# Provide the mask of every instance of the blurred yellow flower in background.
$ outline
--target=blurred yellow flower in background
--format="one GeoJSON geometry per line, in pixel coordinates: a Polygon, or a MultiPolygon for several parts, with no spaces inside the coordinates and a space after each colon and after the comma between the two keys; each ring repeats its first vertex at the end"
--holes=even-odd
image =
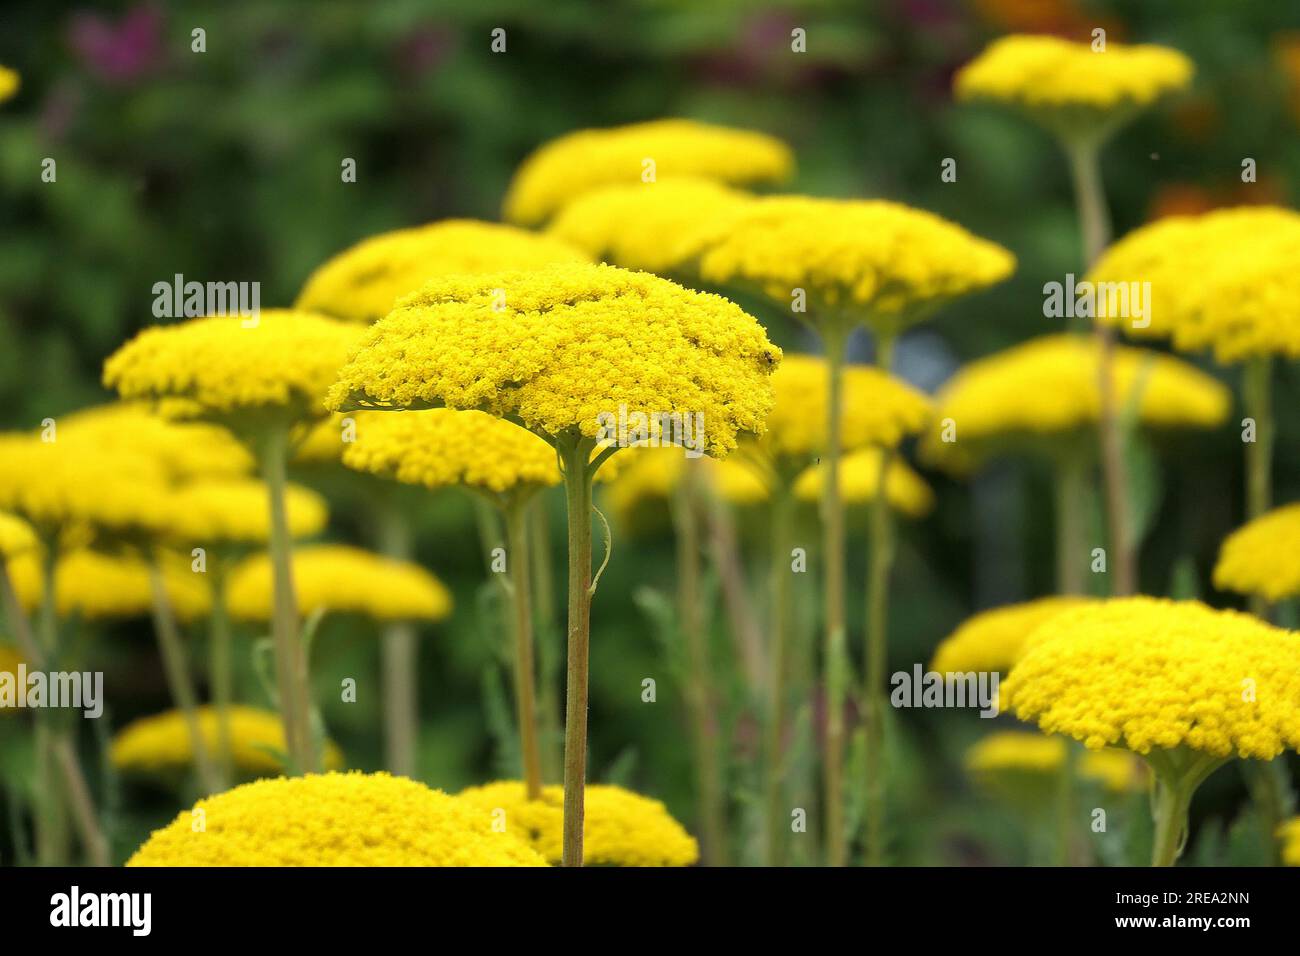
{"type": "MultiPolygon", "coordinates": [[[[161,505],[169,511],[166,536],[179,543],[217,547],[264,545],[270,537],[270,519],[267,508],[268,490],[264,482],[250,477],[193,481],[176,490],[161,505]]],[[[328,519],[328,507],[324,498],[307,487],[290,484],[284,489],[289,533],[295,538],[311,537],[323,530],[328,519]]]]}
{"type": "MultiPolygon", "coordinates": [[[[134,720],[116,734],[111,742],[110,759],[118,770],[140,774],[166,774],[182,772],[194,765],[192,740],[185,715],[178,709],[134,720]]],[[[249,776],[273,775],[283,772],[286,747],[283,727],[278,713],[249,706],[233,705],[228,708],[231,766],[241,774],[249,776]]],[[[211,752],[218,752],[219,719],[216,707],[199,706],[196,712],[203,739],[211,752]]],[[[326,740],[323,747],[322,764],[329,771],[343,768],[343,756],[335,743],[326,740]]]]}
{"type": "Polygon", "coordinates": [[[941,673],[957,673],[991,671],[1008,672],[1023,652],[1027,639],[1040,625],[1066,610],[1077,608],[1087,603],[1087,599],[1067,596],[1054,596],[995,608],[978,613],[966,619],[936,650],[930,664],[930,670],[941,673]]]}
{"type": "Polygon", "coordinates": [[[10,68],[0,65],[0,102],[10,99],[18,92],[21,82],[19,74],[10,68]]]}
{"type": "MultiPolygon", "coordinates": [[[[589,784],[586,788],[585,841],[585,864],[626,867],[689,866],[699,859],[699,845],[670,814],[663,803],[614,785],[589,784]]],[[[504,812],[505,831],[525,840],[552,864],[561,861],[563,792],[561,786],[544,786],[540,799],[529,801],[521,781],[503,781],[465,789],[456,797],[479,814],[485,827],[493,822],[495,813],[504,812]]]]}
{"type": "MultiPolygon", "coordinates": [[[[890,455],[884,491],[890,507],[909,518],[922,518],[933,509],[934,500],[933,492],[923,478],[898,456],[890,455]]],[[[870,505],[875,502],[880,486],[882,460],[885,454],[880,448],[866,448],[847,455],[840,460],[840,485],[843,499],[847,504],[870,505]]],[[[809,467],[796,480],[793,489],[796,499],[814,504],[822,498],[826,467],[824,463],[809,467]]]]}
{"type": "MultiPolygon", "coordinates": [[[[150,565],[144,558],[131,554],[112,554],[79,547],[59,558],[55,568],[56,611],[62,617],[75,616],[93,620],[147,617],[154,609],[150,565]]],[[[177,617],[184,621],[193,621],[206,615],[210,610],[211,598],[206,577],[191,570],[189,558],[168,553],[160,561],[166,595],[177,617]]],[[[11,562],[9,569],[15,591],[22,606],[30,612],[40,607],[44,592],[41,564],[32,554],[11,562]]]]}
{"type": "MultiPolygon", "coordinates": [[[[299,614],[306,616],[320,610],[330,613],[355,613],[377,620],[439,620],[451,614],[452,595],[438,579],[416,564],[380,556],[351,546],[324,544],[297,548],[291,556],[299,614]]],[[[233,616],[243,620],[266,621],[271,619],[273,595],[272,563],[268,554],[257,554],[240,562],[231,570],[228,587],[228,603],[233,616]]]]}
{"type": "Polygon", "coordinates": [[[1213,575],[1214,585],[1218,588],[1245,594],[1259,595],[1273,602],[1300,594],[1300,504],[1291,504],[1273,510],[1247,523],[1230,534],[1222,543],[1213,575]]]}
{"type": "Polygon", "coordinates": [[[526,225],[542,223],[574,198],[601,186],[646,183],[648,179],[704,178],[735,185],[781,182],[791,177],[794,164],[793,154],[783,142],[767,134],[681,119],[664,119],[610,128],[582,130],[566,134],[541,146],[523,161],[511,182],[504,203],[505,219],[526,225]]]}
{"type": "MultiPolygon", "coordinates": [[[[973,776],[1024,773],[1056,777],[1066,760],[1067,742],[1063,737],[1023,731],[999,731],[984,737],[965,752],[964,765],[973,776]]],[[[1121,750],[1088,751],[1080,760],[1078,773],[1081,778],[1101,784],[1108,791],[1119,793],[1141,790],[1147,785],[1143,765],[1132,753],[1121,750]]]]}
{"type": "Polygon", "coordinates": [[[385,316],[401,298],[419,289],[430,279],[453,274],[479,274],[539,268],[555,263],[588,261],[582,252],[562,240],[501,224],[471,220],[446,220],[369,237],[326,261],[308,277],[293,308],[348,320],[370,322],[385,316]]]}

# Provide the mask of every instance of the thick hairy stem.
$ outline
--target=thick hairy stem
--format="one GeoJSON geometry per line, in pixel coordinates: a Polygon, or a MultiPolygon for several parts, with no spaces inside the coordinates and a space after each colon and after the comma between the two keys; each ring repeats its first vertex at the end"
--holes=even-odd
{"type": "Polygon", "coordinates": [[[788,672],[790,668],[790,657],[791,529],[793,502],[789,487],[778,479],[771,498],[771,590],[768,700],[765,749],[766,861],[769,866],[783,866],[786,842],[787,810],[784,796],[785,756],[783,743],[785,735],[788,672]]]}
{"type": "Polygon", "coordinates": [[[512,603],[514,614],[514,679],[518,726],[524,779],[529,800],[540,799],[542,784],[541,762],[534,691],[535,678],[530,556],[528,547],[526,503],[514,502],[506,508],[505,519],[512,603]]]}
{"type": "Polygon", "coordinates": [[[1078,455],[1068,454],[1055,463],[1056,574],[1058,593],[1064,595],[1083,595],[1086,591],[1086,531],[1082,506],[1085,493],[1086,471],[1085,459],[1078,455]]]}
{"type": "Polygon", "coordinates": [[[831,866],[844,866],[846,861],[843,797],[844,704],[847,681],[845,599],[845,532],[839,473],[843,408],[843,370],[847,335],[836,327],[826,334],[826,349],[829,373],[822,509],[824,548],[825,611],[825,673],[826,719],[824,771],[824,790],[827,864],[831,866]]]}
{"type": "Polygon", "coordinates": [[[233,698],[232,634],[227,602],[224,560],[218,557],[210,570],[211,596],[209,664],[213,703],[217,718],[217,762],[222,790],[229,784],[233,778],[233,765],[230,709],[233,698]]]}
{"type": "Polygon", "coordinates": [[[543,780],[552,782],[560,779],[562,759],[558,742],[562,740],[559,724],[559,669],[560,655],[555,630],[554,581],[547,514],[540,496],[529,507],[531,527],[529,535],[535,584],[534,596],[536,632],[539,636],[538,655],[540,687],[538,698],[542,744],[541,749],[543,780]]]}
{"type": "MultiPolygon", "coordinates": [[[[418,643],[414,625],[407,620],[386,623],[381,639],[381,659],[384,700],[383,706],[385,759],[389,770],[396,775],[414,778],[417,773],[418,727],[418,643]]],[[[386,557],[409,562],[412,554],[409,526],[390,498],[380,502],[376,516],[379,526],[379,549],[386,557]]]]}
{"type": "Polygon", "coordinates": [[[302,642],[292,567],[292,541],[288,527],[285,494],[288,448],[287,431],[273,427],[265,434],[259,451],[262,475],[268,487],[270,519],[270,537],[269,546],[274,578],[274,595],[272,631],[276,665],[277,692],[291,769],[294,773],[308,773],[316,770],[310,720],[306,653],[302,642]]]}
{"type": "Polygon", "coordinates": [[[1223,758],[1193,752],[1173,751],[1163,752],[1154,751],[1146,757],[1154,772],[1155,797],[1152,808],[1155,831],[1152,866],[1158,867],[1173,866],[1182,852],[1188,836],[1188,816],[1192,798],[1196,790],[1207,777],[1227,761],[1223,758]]]}
{"type": "MultiPolygon", "coordinates": [[[[1123,438],[1118,416],[1113,373],[1115,344],[1115,328],[1097,322],[1094,326],[1094,335],[1098,346],[1099,406],[1098,425],[1112,574],[1112,596],[1131,595],[1136,589],[1136,565],[1128,511],[1126,473],[1123,452],[1123,438]]],[[[1111,230],[1099,162],[1100,141],[1088,140],[1064,144],[1072,177],[1081,232],[1086,267],[1091,266],[1109,243],[1111,230]]]]}
{"type": "Polygon", "coordinates": [[[562,453],[564,462],[568,533],[568,624],[564,773],[563,864],[570,867],[583,865],[583,852],[587,731],[589,643],[591,591],[591,552],[592,475],[588,467],[589,443],[575,439],[562,453]]]}
{"type": "Polygon", "coordinates": [[[157,559],[152,558],[149,570],[152,595],[152,610],[155,630],[166,678],[173,701],[182,713],[189,737],[200,782],[206,794],[219,792],[221,788],[220,780],[208,749],[198,717],[196,696],[186,660],[185,652],[167,592],[164,578],[157,559]]]}
{"type": "Polygon", "coordinates": [[[678,618],[687,653],[688,678],[687,699],[691,722],[696,780],[697,815],[704,840],[704,864],[714,866],[727,865],[726,828],[715,699],[707,641],[698,588],[701,574],[699,523],[701,510],[698,467],[688,461],[683,469],[673,508],[675,530],[678,618]]]}

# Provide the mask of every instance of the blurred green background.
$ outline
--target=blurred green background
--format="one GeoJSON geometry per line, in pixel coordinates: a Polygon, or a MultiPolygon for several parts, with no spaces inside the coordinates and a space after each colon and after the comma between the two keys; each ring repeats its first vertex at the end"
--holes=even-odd
{"type": "MultiPolygon", "coordinates": [[[[0,61],[23,74],[21,93],[0,108],[0,427],[23,428],[107,397],[97,382],[103,357],[151,319],[152,285],[182,272],[187,278],[261,281],[263,307],[289,303],[312,267],[365,235],[449,216],[495,218],[512,169],[537,143],[576,128],[679,115],[765,130],[790,141],[800,162],[793,189],[822,195],[890,197],[936,211],[1014,250],[1020,264],[1015,279],[955,307],[901,340],[896,371],[931,390],[961,363],[1053,328],[1041,313],[1041,284],[1080,269],[1080,248],[1066,168],[1047,136],[1009,113],[952,103],[951,74],[996,34],[1054,31],[1080,40],[1100,24],[1111,39],[1167,43],[1189,54],[1199,71],[1193,90],[1136,121],[1105,150],[1104,171],[1117,235],[1161,214],[1245,202],[1292,203],[1300,165],[1300,8],[1268,0],[1087,3],[1082,0],[815,0],[770,4],[745,0],[391,0],[387,2],[47,3],[7,4],[0,14],[0,61]],[[790,53],[792,28],[807,30],[807,54],[790,53]],[[489,52],[492,28],[507,29],[507,52],[489,52]],[[1241,160],[1257,160],[1259,182],[1241,183],[1241,160]],[[957,183],[940,181],[943,158],[957,159],[957,183]],[[357,183],[340,182],[343,159],[357,160],[357,183]],[[41,182],[43,158],[57,160],[57,183],[41,182]],[[206,30],[206,53],[191,52],[192,29],[206,30]]],[[[940,497],[935,515],[906,529],[895,581],[891,667],[911,668],[972,610],[1051,592],[1052,534],[1048,476],[1027,463],[1005,462],[963,485],[930,473],[940,497]]],[[[657,603],[672,590],[672,546],[664,528],[620,535],[592,612],[592,777],[617,780],[664,799],[689,826],[694,813],[682,691],[654,623],[657,603]],[[657,678],[658,703],[641,703],[642,678],[657,678]]],[[[485,579],[469,503],[451,493],[412,501],[420,559],[454,587],[459,608],[450,621],[424,631],[422,777],[449,791],[511,771],[503,628],[485,579]]],[[[907,711],[897,715],[900,777],[891,822],[898,860],[917,863],[1015,863],[1035,859],[1021,819],[972,788],[959,767],[962,748],[991,728],[966,712],[907,711]]],[[[1220,539],[1241,521],[1240,437],[1231,426],[1165,447],[1140,568],[1144,590],[1224,599],[1205,584],[1220,539]]],[[[100,639],[113,727],[167,705],[148,623],[109,628],[100,639]]],[[[1192,856],[1205,862],[1248,859],[1255,834],[1236,772],[1225,769],[1203,789],[1192,856]]],[[[319,644],[318,683],[327,702],[343,675],[377,686],[375,628],[344,620],[329,622],[319,644]]],[[[747,859],[757,730],[734,687],[726,722],[738,854],[747,859]]],[[[110,788],[119,857],[190,797],[119,781],[110,788]]],[[[325,716],[354,767],[379,766],[379,702],[363,694],[357,706],[331,705],[325,716]]],[[[1296,369],[1279,369],[1277,500],[1300,498],[1296,369]]],[[[332,537],[369,543],[357,485],[342,475],[299,475],[332,494],[332,537]]],[[[762,591],[763,522],[744,519],[751,585],[762,591]]],[[[748,302],[784,347],[814,347],[780,315],[748,302]]],[[[816,572],[801,586],[805,633],[815,632],[816,572]]],[[[550,500],[555,560],[562,571],[560,501],[550,500]]],[[[730,645],[717,614],[713,648],[725,673],[730,645]]],[[[852,541],[851,583],[864,580],[861,534],[852,541]]],[[[860,585],[849,598],[855,651],[862,618],[860,585]]],[[[1117,835],[1105,851],[1115,863],[1126,858],[1117,835]]],[[[811,514],[803,535],[816,550],[811,514]]],[[[1233,372],[1206,366],[1235,386],[1233,372]]]]}

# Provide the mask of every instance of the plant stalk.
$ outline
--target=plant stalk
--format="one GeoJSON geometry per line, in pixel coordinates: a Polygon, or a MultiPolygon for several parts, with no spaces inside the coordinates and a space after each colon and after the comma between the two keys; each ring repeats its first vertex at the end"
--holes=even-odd
{"type": "Polygon", "coordinates": [[[292,541],[288,526],[285,493],[287,478],[288,442],[287,428],[271,427],[265,433],[259,453],[262,476],[268,487],[270,519],[270,537],[269,546],[274,578],[274,595],[272,630],[276,667],[277,694],[285,735],[291,773],[309,773],[316,769],[309,711],[309,693],[306,654],[302,639],[292,570],[292,541]]]}
{"type": "Polygon", "coordinates": [[[574,438],[561,447],[567,508],[568,542],[568,621],[564,768],[563,865],[569,867],[583,866],[583,853],[588,702],[588,680],[591,592],[591,553],[592,474],[588,462],[591,446],[589,440],[574,438]]]}
{"type": "MultiPolygon", "coordinates": [[[[409,621],[393,621],[385,624],[381,640],[381,661],[384,702],[383,706],[385,759],[391,773],[410,778],[416,778],[419,728],[418,686],[418,643],[414,624],[409,621]]],[[[381,553],[390,558],[403,561],[411,561],[412,549],[409,525],[391,499],[386,497],[378,506],[379,546],[381,553]]]]}
{"type": "Polygon", "coordinates": [[[825,479],[823,483],[822,516],[825,557],[825,643],[824,654],[826,709],[824,780],[826,861],[829,866],[845,866],[847,853],[844,824],[843,762],[844,752],[844,707],[847,679],[845,604],[845,533],[839,474],[843,409],[843,379],[847,332],[836,324],[824,336],[829,375],[824,463],[825,479]]]}
{"type": "Polygon", "coordinates": [[[542,786],[541,762],[534,691],[535,679],[533,625],[531,591],[531,567],[527,529],[527,502],[513,501],[506,507],[505,514],[508,559],[510,563],[511,596],[514,615],[514,669],[516,706],[524,778],[528,800],[540,799],[542,786]]]}
{"type": "Polygon", "coordinates": [[[210,571],[210,584],[211,596],[209,664],[213,703],[217,721],[217,751],[216,758],[222,790],[233,780],[234,767],[230,711],[233,694],[232,632],[227,602],[224,557],[218,557],[210,571]]]}
{"type": "Polygon", "coordinates": [[[771,501],[771,559],[770,578],[771,600],[770,615],[771,637],[769,655],[768,707],[766,733],[765,783],[766,787],[766,861],[768,866],[780,866],[784,863],[786,843],[787,813],[784,796],[785,755],[784,746],[788,690],[787,685],[790,657],[791,532],[793,501],[789,486],[779,478],[774,483],[771,501]]]}

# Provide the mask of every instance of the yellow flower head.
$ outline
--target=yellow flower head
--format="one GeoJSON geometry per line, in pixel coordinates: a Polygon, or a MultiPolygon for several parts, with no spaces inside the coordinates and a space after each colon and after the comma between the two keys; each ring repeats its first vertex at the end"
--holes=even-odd
{"type": "MultiPolygon", "coordinates": [[[[767,420],[767,430],[759,443],[759,450],[778,463],[788,462],[800,469],[826,449],[826,410],[829,376],[827,361],[817,356],[786,355],[771,378],[776,403],[767,420]]],[[[870,446],[897,447],[906,436],[920,432],[930,418],[931,402],[927,396],[906,383],[874,367],[852,365],[845,368],[843,381],[844,395],[841,440],[842,448],[850,451],[870,446]]]]}
{"type": "Polygon", "coordinates": [[[1092,45],[1044,35],[1010,35],[994,41],[984,52],[958,72],[953,85],[958,100],[983,100],[1010,104],[1055,131],[1104,130],[1118,125],[1162,96],[1189,86],[1194,70],[1191,60],[1176,50],[1154,45],[1130,46],[1107,41],[1103,50],[1094,50],[1092,45]]]}
{"type": "Polygon", "coordinates": [[[807,292],[807,320],[814,324],[845,317],[891,334],[925,318],[940,305],[1001,281],[1013,272],[1016,260],[1010,252],[934,214],[897,203],[880,200],[845,200],[789,196],[755,199],[737,212],[703,228],[699,274],[709,282],[755,284],[776,301],[790,305],[797,288],[807,292]]]}
{"type": "Polygon", "coordinates": [[[11,514],[0,512],[0,563],[39,549],[39,542],[34,530],[27,522],[11,514]]]}
{"type": "MultiPolygon", "coordinates": [[[[80,548],[69,552],[58,560],[55,570],[56,610],[60,616],[94,620],[142,617],[149,615],[154,607],[149,565],[141,558],[80,548]]],[[[205,575],[192,571],[188,559],[173,555],[163,561],[163,583],[174,613],[181,621],[191,621],[205,616],[210,611],[210,593],[205,575]]],[[[26,610],[33,611],[41,605],[44,593],[41,563],[33,553],[11,562],[9,569],[19,601],[26,610]]]]}
{"type": "Polygon", "coordinates": [[[550,225],[548,231],[599,258],[621,267],[663,273],[698,254],[699,224],[733,213],[753,198],[747,194],[710,180],[687,177],[650,182],[621,183],[592,190],[565,206],[550,225]]]}
{"type": "MultiPolygon", "coordinates": [[[[964,762],[967,771],[977,777],[1005,774],[1057,775],[1065,759],[1067,742],[1062,737],[1022,731],[1001,731],[989,734],[966,751],[964,762]]],[[[1106,790],[1117,793],[1140,790],[1146,784],[1142,764],[1130,753],[1120,750],[1089,751],[1080,762],[1079,771],[1081,777],[1101,784],[1106,790]]]]}
{"type": "MultiPolygon", "coordinates": [[[[891,455],[886,479],[885,496],[890,506],[901,514],[911,518],[922,518],[932,510],[934,503],[933,493],[925,480],[897,455],[891,455]]],[[[844,456],[839,464],[841,493],[845,502],[858,505],[870,504],[876,500],[880,481],[882,453],[880,448],[867,448],[844,456]]],[[[794,495],[801,501],[815,503],[822,501],[825,467],[824,463],[809,467],[794,482],[794,495]]]]}
{"type": "Polygon", "coordinates": [[[64,537],[74,531],[82,537],[87,528],[112,536],[129,536],[161,530],[164,515],[157,503],[169,490],[169,477],[161,461],[118,449],[112,449],[62,436],[57,440],[45,441],[33,433],[0,433],[0,508],[19,515],[45,537],[64,537]]]}
{"type": "Polygon", "coordinates": [[[208,423],[172,421],[158,414],[142,402],[116,402],[83,410],[67,416],[58,422],[57,441],[102,448],[106,451],[135,455],[157,462],[172,481],[240,476],[252,471],[255,463],[247,450],[224,429],[208,423]]]}
{"type": "Polygon", "coordinates": [[[1284,866],[1300,866],[1300,817],[1294,817],[1287,821],[1279,830],[1279,836],[1283,845],[1282,855],[1284,866]]]}
{"type": "Polygon", "coordinates": [[[265,416],[284,423],[310,420],[324,416],[323,396],[363,330],[359,326],[308,313],[283,310],[264,310],[255,324],[238,316],[209,317],[146,329],[112,355],[104,366],[104,382],[127,398],[187,400],[199,414],[236,426],[265,416]]]}
{"type": "Polygon", "coordinates": [[[433,489],[456,486],[499,495],[557,485],[561,479],[554,449],[537,435],[483,412],[435,409],[419,413],[356,413],[356,440],[344,446],[342,462],[350,468],[433,489]]]}
{"type": "Polygon", "coordinates": [[[560,239],[543,236],[507,225],[469,220],[449,220],[381,234],[364,240],[325,262],[310,275],[293,307],[346,320],[371,322],[388,314],[399,299],[421,288],[428,280],[451,274],[481,274],[533,269],[560,262],[585,262],[588,257],[560,239]]]}
{"type": "MultiPolygon", "coordinates": [[[[165,503],[170,512],[167,524],[167,534],[171,540],[187,545],[214,546],[249,546],[267,543],[270,535],[268,488],[264,482],[249,477],[193,481],[171,495],[165,503]]],[[[288,530],[294,538],[310,537],[325,528],[329,510],[323,497],[308,488],[291,484],[285,490],[288,530]]]]}
{"type": "Polygon", "coordinates": [[[21,84],[20,75],[15,71],[0,64],[0,102],[10,99],[17,93],[21,84]]]}
{"type": "Polygon", "coordinates": [[[692,423],[703,415],[705,452],[721,458],[735,448],[737,433],[760,433],[772,402],[768,375],[781,357],[754,319],[725,298],[687,290],[665,279],[602,265],[573,265],[479,277],[454,277],[433,281],[368,330],[329,395],[330,407],[342,410],[357,407],[478,409],[513,420],[546,437],[580,434],[595,440],[624,411],[653,417],[673,413],[692,423]]]}
{"type": "Polygon", "coordinates": [[[663,505],[669,501],[677,488],[686,467],[701,469],[701,481],[709,484],[723,500],[740,507],[756,504],[767,499],[770,493],[756,470],[735,458],[718,461],[707,459],[690,460],[680,448],[640,448],[623,454],[621,469],[609,484],[606,500],[623,528],[635,529],[656,523],[642,521],[644,509],[663,505]]]}
{"type": "MultiPolygon", "coordinates": [[[[179,710],[170,710],[160,714],[135,720],[113,737],[109,756],[116,769],[131,773],[153,775],[171,774],[184,771],[191,767],[194,759],[192,743],[184,713],[179,710]]],[[[287,750],[280,716],[276,712],[234,704],[229,709],[231,756],[234,767],[241,773],[250,776],[276,775],[284,770],[283,755],[287,750]]],[[[219,721],[216,707],[202,706],[196,709],[201,732],[208,752],[215,752],[219,741],[219,721]]],[[[326,769],[337,770],[343,767],[343,754],[332,741],[326,741],[322,758],[326,769]]]]}
{"type": "MultiPolygon", "coordinates": [[[[627,867],[688,866],[698,861],[698,844],[669,813],[664,803],[612,785],[588,784],[585,790],[584,864],[627,867]]],[[[558,863],[562,858],[563,787],[545,786],[539,799],[529,802],[523,782],[504,781],[466,789],[456,798],[476,812],[486,827],[498,810],[504,811],[506,832],[519,835],[550,862],[558,863]]]]}
{"type": "MultiPolygon", "coordinates": [[[[958,468],[1006,448],[1060,446],[1060,438],[1070,439],[1077,431],[1094,427],[1100,411],[1098,348],[1094,338],[1064,333],[1042,336],[971,363],[960,369],[935,397],[935,422],[951,421],[955,441],[944,441],[939,426],[928,431],[922,449],[932,460],[958,468]]],[[[1232,402],[1228,389],[1210,376],[1175,358],[1143,349],[1120,346],[1114,352],[1112,366],[1116,406],[1123,410],[1136,395],[1138,420],[1152,427],[1214,427],[1225,422],[1232,402]]]]}
{"type": "Polygon", "coordinates": [[[787,145],[767,134],[679,119],[665,119],[605,129],[580,130],[550,141],[526,158],[512,180],[504,204],[505,219],[530,226],[544,221],[571,200],[601,186],[645,183],[649,178],[666,180],[692,176],[732,184],[747,184],[784,181],[793,173],[793,156],[787,145]]]}
{"type": "Polygon", "coordinates": [[[1213,577],[1215,587],[1240,593],[1259,595],[1273,603],[1300,594],[1300,504],[1291,504],[1271,511],[1249,522],[1229,535],[1222,544],[1213,577]]]}
{"type": "Polygon", "coordinates": [[[1214,610],[1198,602],[1138,597],[1099,602],[1054,616],[1033,633],[1026,650],[1002,686],[1004,704],[1023,720],[1035,722],[1044,732],[1067,734],[1091,747],[1120,746],[1145,755],[1154,748],[1184,748],[1221,757],[1272,759],[1284,750],[1300,748],[1300,635],[1276,628],[1244,613],[1214,610]]]}
{"type": "MultiPolygon", "coordinates": [[[[417,565],[373,554],[354,547],[339,545],[317,545],[298,548],[293,553],[293,581],[300,614],[307,616],[322,608],[325,612],[361,614],[377,620],[444,619],[452,610],[452,595],[438,579],[417,565]]],[[[236,618],[255,621],[270,621],[273,604],[273,574],[269,554],[256,554],[239,563],[231,572],[228,594],[229,609],[236,618]]]]}
{"type": "Polygon", "coordinates": [[[1197,216],[1168,217],[1133,231],[1108,249],[1091,270],[1087,279],[1095,283],[1150,283],[1150,308],[1146,326],[1114,313],[1098,319],[1134,336],[1167,338],[1178,351],[1212,350],[1218,362],[1228,364],[1259,356],[1300,357],[1300,278],[1294,265],[1300,255],[1300,214],[1287,209],[1261,206],[1220,210],[1197,216]]]}
{"type": "MultiPolygon", "coordinates": [[[[15,648],[5,644],[0,644],[0,674],[8,674],[13,675],[12,679],[16,681],[19,667],[21,665],[27,663],[22,654],[15,648]]],[[[0,717],[17,710],[17,706],[0,708],[0,717]]]]}
{"type": "Polygon", "coordinates": [[[511,834],[494,832],[490,821],[458,799],[408,779],[383,773],[349,772],[263,779],[202,800],[151,836],[128,861],[126,866],[399,866],[408,867],[507,866],[546,866],[542,856],[511,834]],[[197,831],[192,822],[201,809],[206,827],[197,831]]]}
{"type": "Polygon", "coordinates": [[[976,614],[964,621],[935,651],[930,670],[940,673],[960,673],[993,671],[1008,672],[1023,653],[1027,638],[1040,626],[1065,611],[1084,606],[1089,599],[1066,596],[1054,596],[1022,603],[1003,606],[976,614]]]}

